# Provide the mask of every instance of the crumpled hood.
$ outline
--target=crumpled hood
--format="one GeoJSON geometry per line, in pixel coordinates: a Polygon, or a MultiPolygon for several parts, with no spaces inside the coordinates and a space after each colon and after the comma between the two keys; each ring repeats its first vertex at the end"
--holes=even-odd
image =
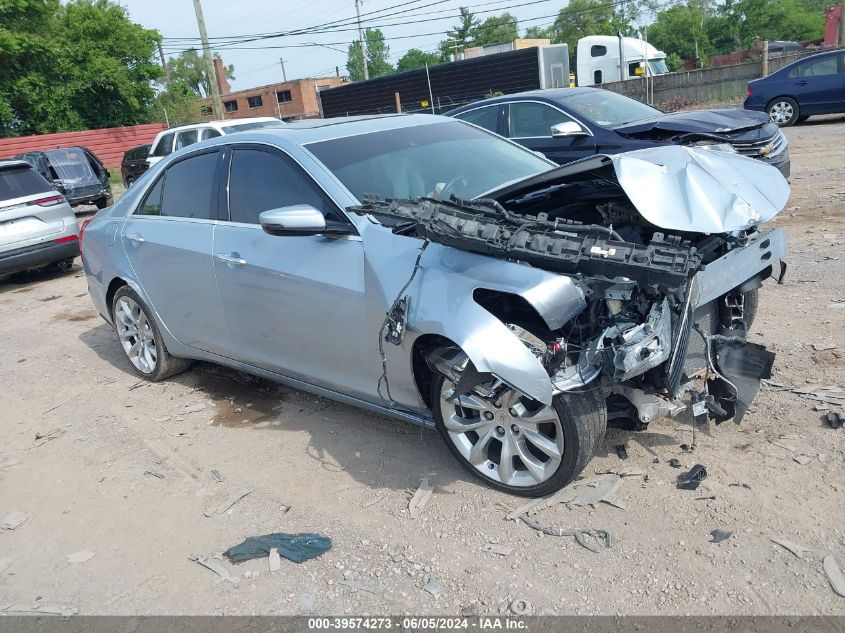
{"type": "Polygon", "coordinates": [[[580,160],[503,187],[485,195],[502,203],[588,177],[615,179],[640,214],[653,225],[671,231],[707,233],[725,233],[745,229],[772,219],[785,207],[791,192],[788,183],[777,169],[760,161],[737,154],[692,146],[669,145],[613,155],[598,155],[580,160]]]}
{"type": "Polygon", "coordinates": [[[677,112],[615,128],[616,132],[625,135],[633,135],[637,136],[655,130],[680,133],[709,134],[721,134],[756,128],[764,125],[769,121],[766,113],[736,109],[713,109],[708,110],[677,112]]]}
{"type": "Polygon", "coordinates": [[[777,169],[758,160],[735,154],[693,147],[675,145],[658,148],[652,148],[611,156],[617,180],[641,215],[654,225],[671,230],[707,233],[723,233],[746,229],[772,219],[786,206],[790,193],[789,185],[777,169]]]}

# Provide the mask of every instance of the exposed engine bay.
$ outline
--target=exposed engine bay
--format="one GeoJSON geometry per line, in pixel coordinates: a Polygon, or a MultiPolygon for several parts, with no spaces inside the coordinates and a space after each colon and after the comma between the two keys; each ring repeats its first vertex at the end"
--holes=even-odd
{"type": "MultiPolygon", "coordinates": [[[[781,282],[785,271],[786,238],[780,229],[758,230],[757,224],[776,215],[786,203],[789,188],[775,169],[741,157],[719,157],[711,162],[714,152],[682,146],[585,159],[472,200],[423,198],[410,200],[368,199],[350,211],[375,218],[397,233],[471,252],[512,261],[571,277],[584,296],[583,310],[554,328],[532,308],[503,300],[500,294],[476,290],[476,301],[501,319],[543,365],[556,393],[601,388],[607,396],[608,417],[629,420],[641,427],[659,416],[674,416],[691,405],[695,420],[740,421],[758,391],[760,378],[769,377],[775,355],[747,340],[747,330],[757,310],[757,289],[774,273],[781,282]]],[[[467,370],[467,359],[446,350],[432,361],[433,369],[453,375],[459,393],[482,393],[489,375],[467,370]]],[[[383,340],[400,345],[408,299],[400,295],[387,318],[391,325],[383,340]]]]}

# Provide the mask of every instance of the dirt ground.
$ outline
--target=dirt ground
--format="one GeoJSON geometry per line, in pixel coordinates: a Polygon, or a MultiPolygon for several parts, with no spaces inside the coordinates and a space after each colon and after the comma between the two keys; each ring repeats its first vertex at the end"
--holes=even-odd
{"type": "MultiPolygon", "coordinates": [[[[0,530],[0,605],[57,603],[84,614],[507,614],[514,599],[526,599],[536,614],[845,614],[845,598],[835,595],[822,569],[822,558],[831,553],[845,569],[845,431],[825,427],[818,403],[790,392],[764,388],[742,425],[726,424],[694,433],[684,421],[657,420],[644,432],[609,431],[605,446],[583,474],[619,467],[641,468],[648,478],[626,478],[620,492],[626,509],[600,504],[594,509],[556,506],[536,516],[546,526],[605,529],[613,535],[612,546],[592,553],[569,538],[541,537],[526,525],[505,520],[506,513],[524,501],[481,487],[461,470],[435,433],[321,399],[223,368],[198,362],[185,374],[160,384],[144,383],[131,374],[113,333],[94,311],[78,261],[70,274],[52,276],[36,273],[0,282],[0,512],[22,510],[28,519],[14,530],[0,530]],[[270,574],[266,558],[236,565],[220,562],[240,583],[225,582],[190,557],[218,554],[249,536],[273,532],[315,532],[332,538],[332,550],[301,565],[283,559],[281,571],[270,574]],[[710,475],[697,491],[677,490],[669,459],[705,464],[710,475]],[[433,496],[417,518],[410,518],[407,502],[424,477],[434,486],[433,496]],[[808,548],[802,559],[771,541],[777,537],[808,548]],[[725,542],[709,542],[714,528],[734,533],[725,542]],[[85,562],[68,562],[68,555],[83,551],[95,553],[85,562]],[[625,443],[630,459],[621,461],[614,446],[625,443]],[[226,510],[228,496],[252,490],[226,510]],[[792,458],[799,453],[810,459],[803,465],[792,458]]],[[[773,382],[791,386],[845,385],[845,221],[845,117],[831,117],[788,129],[793,170],[791,203],[774,223],[787,228],[791,243],[786,284],[765,283],[752,338],[778,353],[773,382]]]]}

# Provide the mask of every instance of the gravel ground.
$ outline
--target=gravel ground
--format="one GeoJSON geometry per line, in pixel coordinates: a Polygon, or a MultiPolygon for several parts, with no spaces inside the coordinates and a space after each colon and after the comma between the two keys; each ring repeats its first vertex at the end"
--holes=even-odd
{"type": "MultiPolygon", "coordinates": [[[[69,275],[51,276],[35,273],[0,282],[0,379],[3,395],[0,417],[0,517],[10,509],[24,512],[28,519],[14,530],[0,530],[0,604],[61,604],[84,614],[508,614],[515,598],[529,601],[529,611],[543,614],[845,614],[845,598],[835,595],[822,569],[822,559],[831,553],[845,568],[845,430],[826,429],[818,403],[787,391],[763,389],[746,420],[694,432],[684,421],[658,420],[642,433],[613,430],[584,475],[622,467],[638,468],[647,476],[626,478],[618,494],[626,507],[549,508],[535,517],[546,526],[609,530],[613,545],[590,552],[570,538],[541,537],[525,524],[505,520],[506,513],[524,501],[476,485],[454,462],[436,434],[212,365],[201,364],[165,383],[147,384],[130,373],[111,329],[95,314],[78,262],[69,275]],[[224,582],[190,557],[218,554],[246,537],[272,532],[316,532],[331,537],[334,547],[320,558],[298,565],[283,559],[281,572],[269,573],[266,559],[224,566],[240,583],[224,582]],[[706,465],[710,476],[697,491],[677,490],[669,458],[706,465]],[[424,477],[435,487],[430,501],[415,520],[408,513],[409,498],[424,477]],[[238,490],[252,491],[221,514],[204,515],[238,490]],[[777,537],[808,548],[801,559],[771,541],[777,537]],[[69,562],[68,555],[83,551],[95,553],[86,562],[69,562]],[[710,543],[713,529],[733,532],[726,541],[710,543]],[[630,459],[620,461],[614,446],[625,443],[630,459]]],[[[793,161],[793,199],[775,223],[786,228],[792,243],[786,284],[765,283],[752,338],[778,353],[773,381],[787,386],[845,385],[845,265],[845,118],[829,117],[787,130],[793,161]]]]}

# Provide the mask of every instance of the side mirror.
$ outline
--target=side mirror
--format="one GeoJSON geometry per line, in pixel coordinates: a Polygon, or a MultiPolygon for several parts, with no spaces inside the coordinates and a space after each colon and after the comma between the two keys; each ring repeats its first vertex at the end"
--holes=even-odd
{"type": "Polygon", "coordinates": [[[566,121],[553,125],[551,128],[551,134],[552,138],[570,137],[587,135],[587,132],[577,123],[573,121],[566,121]]]}
{"type": "Polygon", "coordinates": [[[275,236],[302,236],[323,234],[326,230],[326,222],[322,212],[309,205],[294,205],[262,212],[259,216],[260,227],[267,233],[275,236]]]}

